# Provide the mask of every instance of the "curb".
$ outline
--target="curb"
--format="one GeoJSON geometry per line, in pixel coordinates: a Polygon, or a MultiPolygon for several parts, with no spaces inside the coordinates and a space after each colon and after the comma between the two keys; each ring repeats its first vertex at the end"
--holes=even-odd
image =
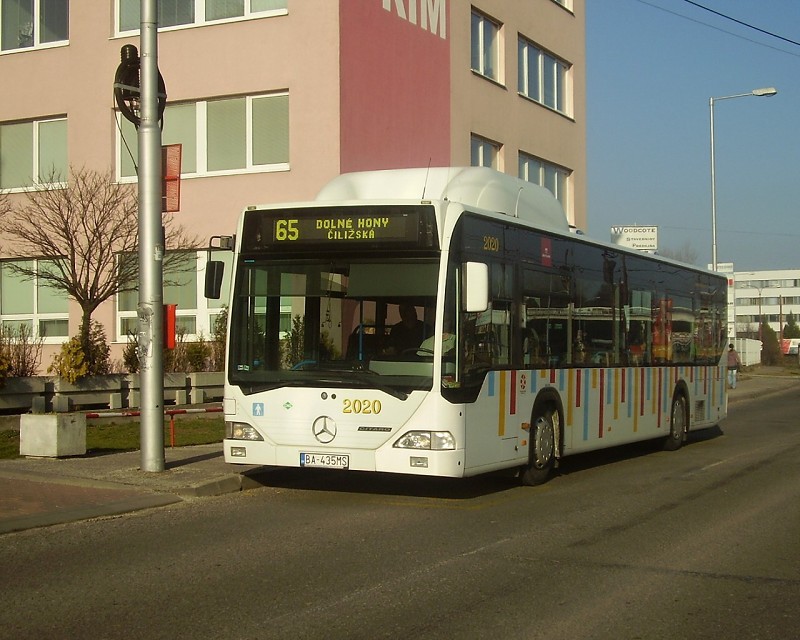
{"type": "Polygon", "coordinates": [[[195,486],[180,489],[175,493],[183,499],[189,499],[211,497],[242,491],[242,481],[240,473],[208,481],[195,486]]]}
{"type": "Polygon", "coordinates": [[[87,507],[79,507],[67,510],[43,513],[6,519],[0,519],[0,534],[8,533],[103,517],[107,517],[125,514],[152,508],[161,507],[181,502],[181,498],[173,494],[159,493],[127,498],[106,504],[87,507]]]}
{"type": "Polygon", "coordinates": [[[184,499],[190,499],[219,496],[263,487],[264,485],[259,478],[271,472],[271,468],[267,467],[254,471],[242,472],[215,479],[193,486],[177,490],[175,494],[184,499]]]}
{"type": "MultiPolygon", "coordinates": [[[[737,392],[736,397],[731,397],[729,392],[728,404],[731,405],[746,401],[750,401],[785,393],[791,393],[799,388],[794,385],[788,385],[775,388],[741,391],[737,392]]],[[[788,379],[796,380],[794,377],[788,379]]]]}

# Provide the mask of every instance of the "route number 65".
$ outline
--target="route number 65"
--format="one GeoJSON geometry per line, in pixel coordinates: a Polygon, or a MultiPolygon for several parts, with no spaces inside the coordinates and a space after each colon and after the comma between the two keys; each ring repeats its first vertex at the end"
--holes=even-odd
{"type": "Polygon", "coordinates": [[[277,220],[275,228],[275,241],[290,241],[297,240],[299,236],[299,232],[297,228],[297,219],[290,219],[286,220],[277,220]]]}

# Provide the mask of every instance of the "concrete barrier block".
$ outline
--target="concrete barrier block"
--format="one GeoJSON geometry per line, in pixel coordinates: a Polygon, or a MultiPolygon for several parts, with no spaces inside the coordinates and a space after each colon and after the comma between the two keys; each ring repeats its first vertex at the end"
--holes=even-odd
{"type": "Polygon", "coordinates": [[[118,393],[111,393],[109,400],[109,409],[123,409],[123,402],[122,393],[120,392],[118,393]]]}
{"type": "Polygon", "coordinates": [[[24,414],[20,416],[20,455],[24,456],[45,457],[60,457],[82,455],[86,454],[86,414],[74,413],[61,413],[59,414],[24,414]]]}
{"type": "Polygon", "coordinates": [[[35,397],[32,399],[31,412],[35,414],[41,414],[46,413],[47,409],[46,404],[46,398],[39,396],[41,397],[35,397]]]}
{"type": "Polygon", "coordinates": [[[6,379],[4,384],[0,385],[0,410],[6,412],[17,411],[21,413],[33,408],[34,401],[38,398],[47,396],[48,392],[53,388],[47,377],[38,377],[14,377],[6,379]]]}
{"type": "Polygon", "coordinates": [[[140,408],[140,392],[137,390],[130,390],[128,396],[128,408],[140,408]]]}
{"type": "Polygon", "coordinates": [[[222,399],[224,388],[224,372],[196,372],[189,374],[189,379],[191,390],[191,400],[192,404],[197,404],[210,402],[222,399]]]}
{"type": "Polygon", "coordinates": [[[67,413],[71,411],[72,407],[72,399],[66,396],[56,395],[53,399],[53,411],[57,413],[67,413]]]}

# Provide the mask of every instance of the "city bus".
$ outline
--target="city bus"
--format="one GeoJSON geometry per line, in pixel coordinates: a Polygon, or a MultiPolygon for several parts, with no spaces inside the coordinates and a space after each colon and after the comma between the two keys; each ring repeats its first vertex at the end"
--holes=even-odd
{"type": "MultiPolygon", "coordinates": [[[[236,464],[353,470],[462,478],[504,469],[517,471],[524,485],[541,484],[568,455],[658,438],[667,450],[679,449],[690,430],[711,427],[726,416],[727,400],[723,356],[726,321],[726,278],[709,271],[592,239],[571,229],[560,204],[547,189],[489,169],[444,167],[361,172],[337,176],[311,202],[248,206],[239,219],[236,236],[211,247],[232,246],[224,402],[224,460],[236,464]],[[398,349],[391,341],[409,315],[415,341],[398,349]],[[672,337],[673,313],[681,331],[677,344],[672,337]]],[[[219,299],[225,261],[208,259],[205,295],[219,299]]]]}

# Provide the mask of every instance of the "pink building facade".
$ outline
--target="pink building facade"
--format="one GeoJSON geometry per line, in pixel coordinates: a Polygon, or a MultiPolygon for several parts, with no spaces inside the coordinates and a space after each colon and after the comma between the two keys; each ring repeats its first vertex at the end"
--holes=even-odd
{"type": "MultiPolygon", "coordinates": [[[[162,143],[183,145],[181,204],[175,219],[201,239],[233,232],[241,209],[252,204],[313,199],[324,183],[342,172],[402,167],[484,165],[546,185],[560,198],[571,224],[585,229],[586,171],[585,148],[585,0],[477,0],[240,0],[179,0],[161,5],[158,57],[168,94],[162,143]]],[[[71,0],[55,13],[47,0],[21,0],[0,14],[0,74],[6,88],[0,97],[0,189],[14,202],[56,170],[66,175],[71,167],[113,172],[119,182],[136,182],[136,130],[117,115],[111,89],[123,44],[138,44],[138,0],[71,0]]],[[[0,322],[10,329],[22,323],[44,338],[43,370],[64,340],[77,333],[80,317],[74,301],[15,277],[8,265],[7,239],[0,228],[0,322]]],[[[198,252],[197,270],[179,286],[165,288],[164,301],[178,303],[179,324],[189,337],[208,336],[219,308],[202,297],[205,253],[198,252]]],[[[101,307],[94,317],[104,324],[114,359],[119,359],[129,331],[135,327],[135,293],[119,296],[101,307]]]]}

